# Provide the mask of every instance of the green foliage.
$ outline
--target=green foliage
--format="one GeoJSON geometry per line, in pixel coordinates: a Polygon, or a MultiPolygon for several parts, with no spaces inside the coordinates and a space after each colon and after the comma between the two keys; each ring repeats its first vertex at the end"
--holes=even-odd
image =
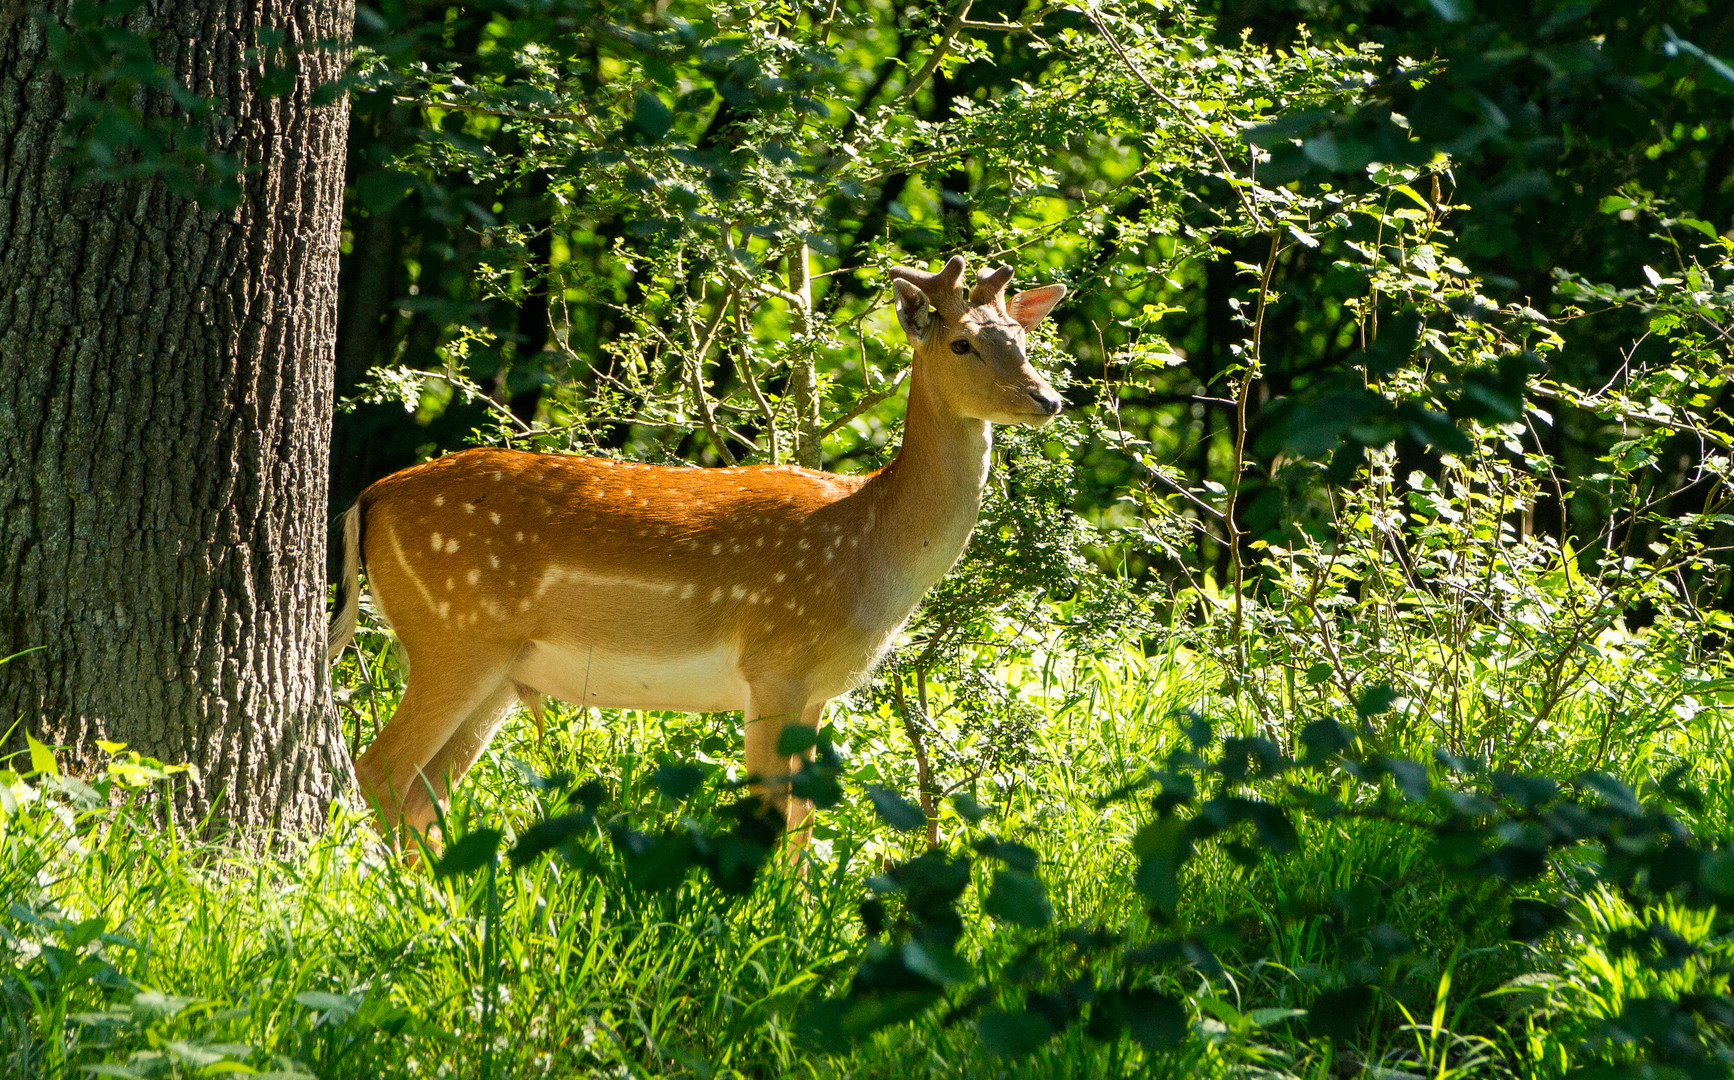
{"type": "MultiPolygon", "coordinates": [[[[557,711],[545,737],[508,733],[441,825],[451,844],[418,871],[376,851],[354,821],[292,856],[240,851],[165,830],[145,799],[173,773],[125,751],[94,781],[58,775],[46,746],[0,781],[0,998],[1,1069],[50,1075],[535,1075],[616,1071],[631,1075],[1721,1076],[1730,1064],[1729,598],[1734,160],[1717,11],[1702,3],[1388,6],[1371,0],[1307,0],[1304,33],[1282,3],[1238,5],[1214,23],[1189,6],[555,3],[363,8],[347,79],[353,111],[338,364],[351,409],[337,434],[336,501],[394,467],[468,441],[706,464],[795,461],[861,471],[882,464],[896,439],[905,344],[879,299],[884,267],[962,251],[1020,261],[1020,282],[1068,281],[1073,298],[1031,345],[1073,407],[1042,433],[1004,432],[969,557],[932,595],[879,676],[821,730],[788,728],[778,751],[815,754],[791,789],[823,806],[805,879],[778,868],[776,827],[744,792],[735,731],[706,719],[557,711]]],[[[57,62],[85,88],[68,143],[102,177],[221,177],[187,134],[125,112],[141,92],[197,115],[110,8],[78,8],[55,37],[57,62]]],[[[388,633],[365,624],[338,693],[362,745],[396,703],[388,633]]],[[[260,93],[281,92],[290,61],[261,41],[260,93]]]]}
{"type": "Polygon", "coordinates": [[[153,39],[129,25],[129,18],[143,6],[140,0],[81,0],[66,6],[64,18],[33,11],[32,17],[46,37],[53,71],[68,84],[60,166],[71,168],[75,182],[82,184],[148,179],[162,184],[170,193],[192,198],[214,208],[230,208],[238,202],[241,163],[231,154],[209,148],[205,137],[214,117],[213,101],[188,89],[158,57],[153,39]]]}
{"type": "MultiPolygon", "coordinates": [[[[1734,691],[1715,619],[1677,586],[1703,521],[1678,521],[1660,552],[1571,553],[1507,526],[1534,483],[1493,428],[1435,484],[1396,485],[1381,457],[1346,491],[1335,532],[1291,549],[1245,604],[1238,649],[1223,599],[1182,600],[1164,654],[1080,652],[1056,623],[1045,642],[974,646],[1034,717],[1019,760],[982,771],[948,802],[914,805],[921,778],[897,742],[903,717],[871,695],[829,729],[790,734],[783,750],[816,750],[796,789],[819,777],[843,797],[822,817],[804,880],[774,869],[775,829],[741,793],[735,733],[706,719],[555,712],[548,732],[509,731],[444,824],[453,841],[428,873],[371,851],[357,822],[290,856],[255,855],[163,831],[134,785],[172,783],[172,773],[126,754],[94,785],[53,774],[45,747],[27,775],[1,776],[0,875],[21,900],[5,915],[7,1041],[28,1069],[99,1065],[146,1075],[184,1075],[219,1060],[292,1074],[369,1076],[406,1060],[501,1076],[602,1068],[876,1075],[919,1069],[965,1077],[1013,1066],[1025,1074],[1318,1075],[1337,1066],[1533,1077],[1647,1069],[1722,1076],[1728,1044],[1730,822],[1725,747],[1734,691]],[[1647,626],[1626,626],[1620,615],[1643,605],[1647,626]]],[[[944,718],[974,693],[937,675],[921,689],[923,712],[944,718]]],[[[390,712],[390,643],[368,628],[362,650],[390,712]]],[[[1595,489],[1616,492],[1645,469],[1638,454],[1595,489]]]]}

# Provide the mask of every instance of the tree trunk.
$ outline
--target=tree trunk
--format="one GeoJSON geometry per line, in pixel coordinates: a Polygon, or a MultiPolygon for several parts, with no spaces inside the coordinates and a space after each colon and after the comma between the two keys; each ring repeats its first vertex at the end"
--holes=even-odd
{"type": "MultiPolygon", "coordinates": [[[[315,106],[312,90],[339,74],[345,57],[317,43],[349,36],[352,4],[302,0],[153,0],[126,17],[126,29],[150,41],[159,63],[212,107],[195,123],[157,91],[137,91],[126,104],[181,125],[184,137],[241,164],[239,203],[224,211],[199,205],[151,175],[76,184],[57,153],[77,86],[60,76],[42,21],[18,7],[0,13],[0,655],[38,649],[0,666],[0,727],[19,726],[58,748],[63,767],[89,771],[103,760],[95,740],[111,739],[166,761],[195,763],[201,777],[177,794],[175,812],[191,821],[211,812],[231,825],[313,829],[353,778],[324,673],[326,489],[346,101],[315,106]],[[294,88],[281,97],[260,96],[263,65],[244,54],[278,33],[296,59],[294,88]]],[[[72,4],[55,0],[48,18],[70,28],[72,4]]]]}

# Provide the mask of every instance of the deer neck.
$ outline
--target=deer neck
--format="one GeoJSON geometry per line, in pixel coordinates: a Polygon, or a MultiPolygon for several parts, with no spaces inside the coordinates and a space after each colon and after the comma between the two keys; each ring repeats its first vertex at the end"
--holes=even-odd
{"type": "Polygon", "coordinates": [[[876,522],[876,538],[870,549],[886,576],[914,594],[909,606],[952,567],[964,550],[975,526],[989,468],[992,430],[987,422],[960,416],[944,404],[922,378],[918,367],[911,382],[903,443],[895,460],[872,479],[863,493],[869,495],[876,522]]]}

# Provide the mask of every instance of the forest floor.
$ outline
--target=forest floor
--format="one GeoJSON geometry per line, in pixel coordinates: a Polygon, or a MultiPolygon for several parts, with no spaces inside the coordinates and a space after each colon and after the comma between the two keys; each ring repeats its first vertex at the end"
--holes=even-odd
{"type": "MultiPolygon", "coordinates": [[[[860,905],[869,877],[924,848],[922,832],[890,830],[854,795],[822,816],[805,875],[774,868],[744,897],[728,896],[695,873],[675,887],[647,893],[608,855],[537,860],[526,868],[440,877],[384,852],[365,823],[342,813],[318,840],[271,854],[204,841],[161,822],[149,809],[161,772],[123,753],[98,789],[44,772],[4,777],[0,854],[0,1075],[11,1077],[272,1075],[341,1078],[478,1076],[909,1077],[1325,1076],[1556,1077],[1570,1068],[1574,1040],[1656,986],[1693,987],[1692,967],[1656,974],[1585,934],[1554,934],[1535,944],[1509,940],[1503,919],[1465,917],[1481,894],[1426,870],[1427,837],[1383,821],[1303,820],[1300,851],[1245,867],[1215,848],[1186,864],[1176,921],[1239,926],[1241,939],[1216,950],[1222,965],[1152,964],[1148,983],[1189,1002],[1185,1035],[1166,1050],[1072,1026],[1016,1062],[995,1056],[966,1017],[931,1008],[833,1053],[803,1039],[801,1017],[811,1002],[844,991],[864,946],[860,905]],[[1353,1039],[1318,1038],[1304,1011],[1343,971],[1352,928],[1308,899],[1344,894],[1373,881],[1358,927],[1400,927],[1404,941],[1369,961],[1382,969],[1379,1003],[1353,1039]]],[[[1222,675],[1212,664],[1180,651],[1062,664],[1025,661],[998,669],[1036,718],[969,788],[992,812],[977,826],[945,808],[940,842],[957,848],[988,831],[1036,850],[1058,927],[1102,927],[1136,941],[1157,933],[1134,881],[1138,806],[1099,798],[1183,746],[1182,717],[1211,700],[1222,675]]],[[[451,834],[489,823],[513,835],[560,806],[541,776],[599,777],[608,792],[601,816],[630,810],[642,824],[703,815],[724,789],[712,783],[679,805],[656,789],[659,761],[700,762],[720,778],[734,768],[738,739],[731,717],[555,711],[544,734],[520,714],[460,788],[451,834]]],[[[1675,710],[1678,722],[1602,746],[1593,700],[1563,710],[1534,768],[1567,776],[1589,765],[1626,777],[1687,761],[1710,796],[1692,827],[1726,831],[1734,790],[1728,782],[1729,709],[1675,710]]],[[[847,792],[875,782],[912,793],[915,769],[901,725],[891,711],[839,712],[835,719],[847,792]]],[[[1012,965],[1029,940],[1055,933],[996,926],[978,913],[988,885],[979,873],[962,898],[967,928],[960,953],[1012,965]]],[[[1578,920],[1632,921],[1615,898],[1582,894],[1578,920]]]]}

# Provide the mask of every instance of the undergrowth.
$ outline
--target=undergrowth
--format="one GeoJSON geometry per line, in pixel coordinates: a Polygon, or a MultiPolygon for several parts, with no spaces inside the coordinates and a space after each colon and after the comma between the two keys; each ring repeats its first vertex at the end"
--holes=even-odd
{"type": "MultiPolygon", "coordinates": [[[[1328,1075],[1377,1066],[1415,1075],[1556,1076],[1583,1062],[1581,1045],[1637,996],[1725,991],[1726,928],[1710,911],[1681,910],[1668,923],[1694,949],[1688,962],[1659,971],[1607,945],[1609,933],[1646,920],[1607,889],[1579,894],[1570,932],[1516,942],[1497,884],[1442,874],[1428,863],[1430,837],[1390,821],[1302,820],[1305,842],[1288,854],[1251,861],[1212,848],[1186,863],[1173,909],[1164,915],[1138,887],[1137,802],[1101,798],[1190,746],[1186,725],[1224,705],[1217,666],[1179,648],[1057,664],[1027,655],[997,671],[1041,715],[1036,737],[1015,769],[977,778],[971,798],[943,806],[939,834],[951,848],[984,834],[1034,851],[1054,926],[1119,936],[1130,950],[1176,924],[1236,927],[1203,955],[1150,965],[1139,985],[1186,1007],[1175,1039],[1132,1032],[1100,1040],[1082,1026],[1057,1031],[1017,1060],[982,1032],[979,1009],[1019,993],[1016,971],[1043,932],[983,916],[989,875],[975,873],[960,901],[966,931],[957,949],[973,969],[1013,973],[967,1009],[961,995],[826,1052],[802,1026],[816,1003],[846,994],[866,943],[862,903],[888,868],[921,853],[921,834],[885,827],[867,799],[852,797],[827,814],[805,875],[772,868],[742,897],[685,872],[672,887],[644,889],[641,865],[600,841],[523,865],[441,876],[384,853],[366,824],[342,813],[318,840],[263,850],[203,839],[161,822],[151,807],[174,773],[119,749],[107,775],[88,781],[57,775],[47,747],[5,780],[0,885],[11,898],[1,923],[0,1074],[17,1077],[266,1075],[377,1076],[896,1076],[1328,1075]],[[1333,1033],[1307,1018],[1322,993],[1344,985],[1344,972],[1383,989],[1364,1022],[1333,1033]]],[[[712,816],[731,799],[735,737],[724,717],[555,712],[546,732],[511,724],[464,787],[447,825],[454,837],[496,826],[511,839],[564,807],[571,778],[588,778],[598,823],[629,818],[647,831],[712,816]],[[696,763],[709,779],[679,801],[668,795],[666,762],[696,763]]],[[[1642,773],[1687,754],[1708,797],[1688,819],[1693,828],[1720,829],[1727,820],[1726,764],[1702,749],[1727,744],[1724,702],[1650,726],[1645,739],[1612,742],[1607,767],[1642,773]]],[[[834,730],[845,789],[914,787],[897,717],[881,710],[843,715],[834,730]]],[[[1549,751],[1573,768],[1600,733],[1587,726],[1549,751]]],[[[1240,725],[1257,732],[1256,709],[1240,725]]]]}

